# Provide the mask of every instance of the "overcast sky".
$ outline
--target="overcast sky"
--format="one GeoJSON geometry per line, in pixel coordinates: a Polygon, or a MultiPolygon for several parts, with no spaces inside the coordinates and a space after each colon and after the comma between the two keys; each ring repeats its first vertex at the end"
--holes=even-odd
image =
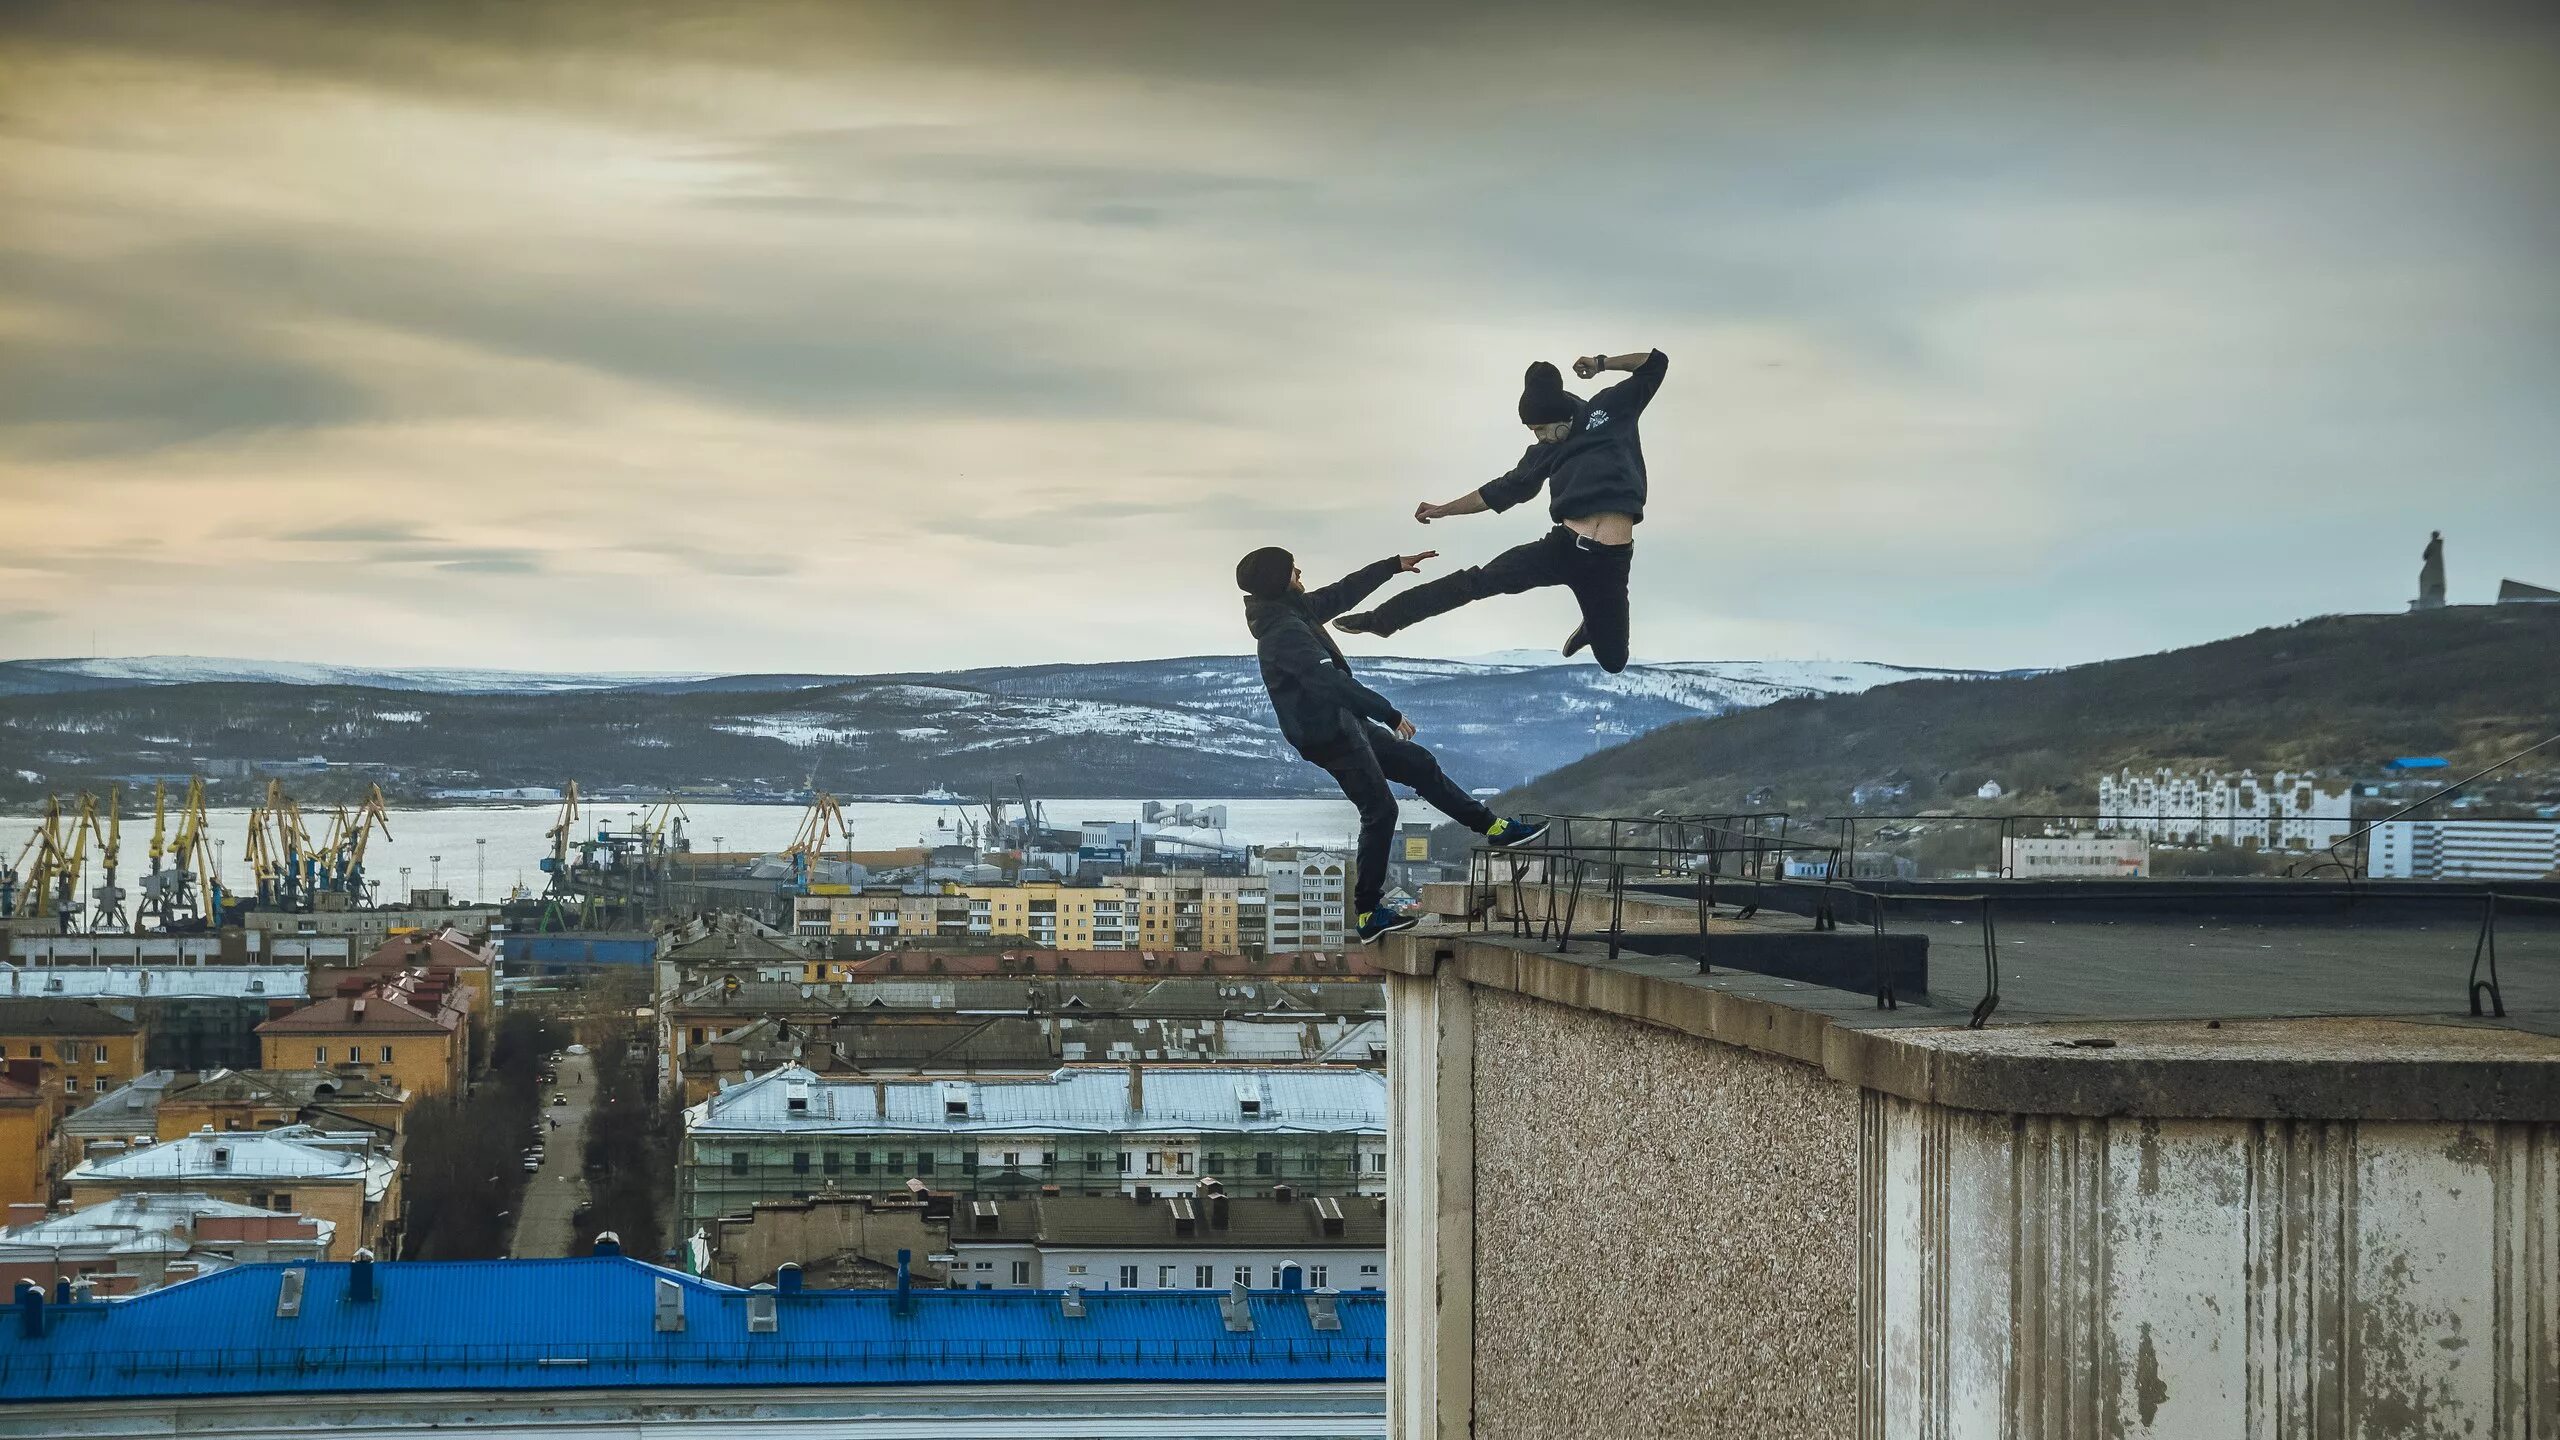
{"type": "MultiPolygon", "coordinates": [[[[1318,5],[0,4],[0,655],[195,653],[352,662],[636,670],[867,670],[1241,651],[1232,562],[1258,543],[1290,545],[1317,579],[1400,548],[1473,563],[1539,529],[1542,506],[1416,527],[1413,503],[1461,495],[1517,458],[1514,393],[1527,360],[1661,346],[1674,365],[1644,425],[1654,493],[1634,564],[1637,654],[2029,666],[2154,650],[2326,612],[2401,608],[2429,528],[2447,531],[2454,600],[2486,601],[2502,573],[2560,585],[2560,38],[2551,6],[2211,7],[2063,20],[2054,6],[1696,8],[1318,5]]],[[[1362,649],[1453,656],[1560,640],[1571,602],[1556,591],[1492,601],[1362,649]]]]}

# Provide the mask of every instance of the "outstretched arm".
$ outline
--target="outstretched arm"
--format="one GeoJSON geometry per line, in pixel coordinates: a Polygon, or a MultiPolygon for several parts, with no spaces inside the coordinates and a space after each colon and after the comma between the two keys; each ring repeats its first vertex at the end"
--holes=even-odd
{"type": "Polygon", "coordinates": [[[1614,356],[1591,356],[1578,359],[1574,366],[1577,375],[1587,379],[1605,371],[1631,371],[1631,377],[1595,394],[1589,403],[1593,409],[1606,411],[1613,416],[1630,418],[1641,412],[1657,390],[1667,371],[1667,355],[1658,350],[1614,356]]]}
{"type": "Polygon", "coordinates": [[[1362,567],[1334,583],[1305,592],[1303,602],[1319,622],[1328,620],[1358,604],[1403,568],[1400,559],[1390,558],[1362,567]]]}
{"type": "MultiPolygon", "coordinates": [[[[1528,448],[1512,471],[1480,487],[1474,492],[1444,506],[1426,507],[1441,515],[1469,514],[1485,510],[1504,511],[1534,496],[1546,481],[1561,451],[1561,444],[1541,440],[1528,448]]],[[[1426,523],[1431,518],[1418,509],[1416,519],[1426,523]]]]}
{"type": "Polygon", "coordinates": [[[1427,524],[1436,519],[1485,512],[1489,506],[1480,490],[1470,492],[1451,501],[1437,504],[1426,502],[1417,505],[1414,518],[1420,523],[1427,524]]]}
{"type": "Polygon", "coordinates": [[[1365,566],[1333,584],[1305,593],[1302,600],[1320,622],[1329,620],[1356,605],[1395,574],[1417,572],[1425,560],[1437,557],[1437,550],[1399,556],[1365,566]]]}
{"type": "Polygon", "coordinates": [[[1613,356],[1597,355],[1579,358],[1572,364],[1577,377],[1588,380],[1605,371],[1635,371],[1658,351],[1646,351],[1613,356]]]}

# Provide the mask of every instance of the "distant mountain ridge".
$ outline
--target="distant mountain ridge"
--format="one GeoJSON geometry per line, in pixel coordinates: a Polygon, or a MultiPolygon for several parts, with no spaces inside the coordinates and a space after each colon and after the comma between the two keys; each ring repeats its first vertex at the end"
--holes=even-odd
{"type": "MultiPolygon", "coordinates": [[[[255,762],[311,756],[394,768],[411,790],[559,784],[793,790],[812,783],[845,793],[914,793],[942,783],[964,788],[1023,772],[1045,794],[1257,795],[1303,793],[1324,783],[1279,741],[1250,656],[1201,657],[857,676],[550,675],[490,670],[368,670],[184,657],[0,662],[0,803],[119,775],[176,773],[215,761],[255,762]]],[[[1847,662],[1743,661],[1634,665],[1615,677],[1593,667],[1355,656],[1362,678],[1396,698],[1463,785],[1510,786],[1675,721],[1912,678],[1966,678],[1974,673],[1847,662]]]]}
{"type": "Polygon", "coordinates": [[[1984,781],[1998,782],[2001,808],[2015,813],[2089,813],[2097,774],[2130,765],[2371,773],[2395,755],[2445,756],[2461,771],[2492,763],[2560,729],[2560,606],[2473,606],[2401,615],[2330,616],[2167,652],[1965,684],[1921,682],[1792,699],[1656,728],[1632,742],[1571,762],[1506,798],[1515,809],[1596,814],[1721,813],[1769,807],[1814,816],[1850,813],[1857,788],[1881,780],[1899,791],[1887,809],[1975,808],[1984,781]]]}

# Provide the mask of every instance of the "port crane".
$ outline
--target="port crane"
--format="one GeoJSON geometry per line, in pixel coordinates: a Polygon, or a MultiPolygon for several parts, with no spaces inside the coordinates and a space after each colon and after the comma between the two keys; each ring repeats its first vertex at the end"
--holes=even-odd
{"type": "Polygon", "coordinates": [[[280,780],[270,780],[264,799],[250,809],[245,855],[255,881],[257,902],[260,908],[295,911],[310,909],[318,864],[300,808],[285,790],[280,780]]]}
{"type": "Polygon", "coordinates": [[[654,806],[631,828],[617,831],[600,821],[592,834],[581,833],[586,809],[575,781],[564,784],[557,822],[546,834],[552,849],[539,866],[548,878],[543,895],[510,901],[506,913],[510,926],[548,931],[648,924],[663,906],[669,854],[691,849],[685,829],[690,817],[672,795],[654,806]]]}
{"type": "Polygon", "coordinates": [[[8,912],[26,918],[57,918],[66,932],[78,908],[74,894],[80,870],[70,855],[72,837],[82,829],[76,816],[66,831],[60,796],[48,796],[38,824],[18,856],[8,912]]]}
{"type": "Polygon", "coordinates": [[[204,781],[200,775],[192,778],[178,813],[174,839],[168,835],[166,785],[155,785],[153,833],[149,853],[149,869],[141,881],[136,920],[168,934],[201,929],[221,910],[221,887],[211,868],[205,835],[208,827],[204,781]]]}
{"type": "Polygon", "coordinates": [[[386,802],[379,784],[371,786],[364,801],[352,809],[341,805],[334,810],[328,836],[321,852],[316,873],[315,892],[343,895],[349,907],[371,904],[377,884],[365,875],[364,863],[370,839],[377,830],[387,839],[391,834],[386,802]]]}
{"type": "Polygon", "coordinates": [[[831,834],[844,845],[849,863],[852,827],[837,799],[828,792],[818,791],[814,795],[793,842],[786,852],[791,864],[790,884],[796,894],[809,894],[831,834]]]}
{"type": "Polygon", "coordinates": [[[128,926],[124,903],[127,892],[117,883],[120,860],[122,794],[120,785],[109,789],[102,819],[93,797],[84,793],[81,822],[87,831],[82,841],[96,839],[100,850],[102,881],[89,891],[88,929],[93,932],[122,931],[128,926]]]}

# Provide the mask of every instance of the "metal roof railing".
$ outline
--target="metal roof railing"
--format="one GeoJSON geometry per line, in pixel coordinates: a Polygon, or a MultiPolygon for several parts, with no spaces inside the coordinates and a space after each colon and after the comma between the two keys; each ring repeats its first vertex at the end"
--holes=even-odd
{"type": "MultiPolygon", "coordinates": [[[[2002,1003],[1998,922],[2004,907],[2098,911],[2125,905],[2195,906],[2200,900],[2192,886],[2126,881],[2075,890],[2068,886],[1910,891],[1860,884],[1849,872],[1856,839],[1845,830],[1837,843],[1791,837],[1783,815],[1649,817],[1549,816],[1550,832],[1537,844],[1510,850],[1480,845],[1469,852],[1468,929],[1489,932],[1507,888],[1512,936],[1552,942],[1557,953],[1569,953],[1577,935],[1595,932],[1615,961],[1631,935],[1624,921],[1629,890],[1693,902],[1698,974],[1712,973],[1712,922],[1720,905],[1735,906],[1733,920],[1752,919],[1766,903],[1783,897],[1819,931],[1838,930],[1843,916],[1863,925],[1875,941],[1871,987],[1878,1009],[1899,1008],[1885,946],[1888,918],[1897,910],[1909,917],[1955,909],[1967,911],[1981,938],[1983,991],[1969,1013],[1968,1026],[1983,1028],[2002,1003]],[[1795,856],[1819,857],[1816,873],[1788,875],[1784,861],[1795,856]]],[[[2560,915],[2560,897],[2483,883],[2445,886],[2411,900],[2459,908],[2477,905],[2478,927],[2465,967],[2464,997],[2472,1016],[2505,1018],[2507,1009],[2498,951],[2500,915],[2523,911],[2560,915]]],[[[2244,902],[2286,890],[2311,891],[2310,880],[2268,878],[2268,884],[2214,898],[2244,902]]],[[[2339,895],[2351,911],[2360,896],[2352,875],[2339,895]]],[[[1930,817],[2007,822],[2041,817],[1930,817]]]]}

